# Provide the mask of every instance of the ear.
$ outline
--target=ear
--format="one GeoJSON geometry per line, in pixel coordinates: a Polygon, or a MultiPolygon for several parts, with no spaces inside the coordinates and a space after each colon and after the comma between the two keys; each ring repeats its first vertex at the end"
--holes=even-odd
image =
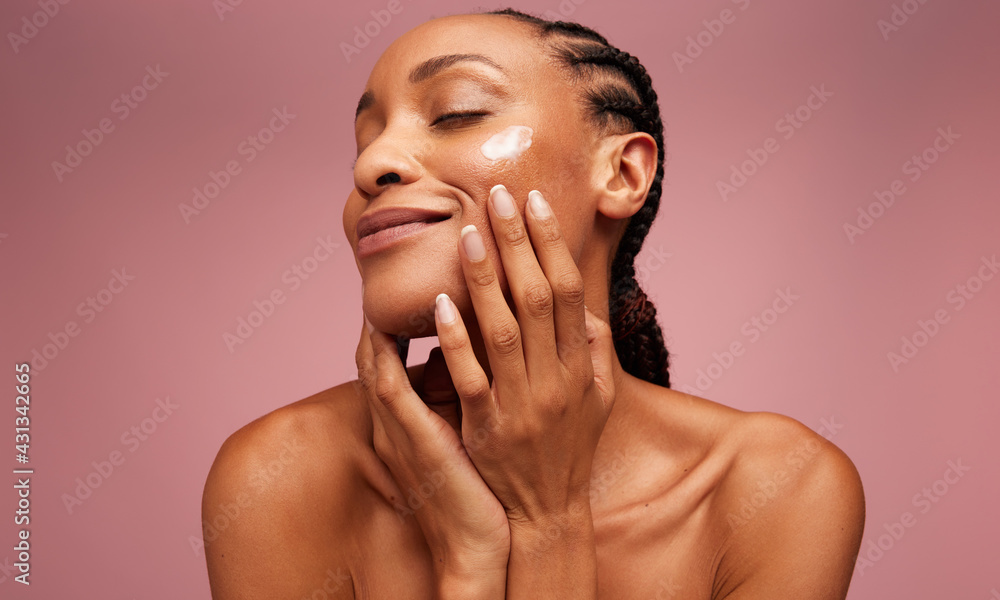
{"type": "Polygon", "coordinates": [[[614,136],[608,136],[601,145],[600,158],[603,167],[595,171],[602,180],[595,182],[602,193],[597,207],[599,212],[612,219],[625,219],[636,213],[642,206],[655,176],[658,159],[658,152],[655,140],[648,134],[642,131],[614,136]]]}

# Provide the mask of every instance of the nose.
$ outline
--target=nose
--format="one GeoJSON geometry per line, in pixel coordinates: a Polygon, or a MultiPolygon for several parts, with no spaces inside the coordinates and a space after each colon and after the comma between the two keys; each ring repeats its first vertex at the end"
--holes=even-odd
{"type": "Polygon", "coordinates": [[[368,200],[378,195],[394,184],[407,184],[416,181],[422,173],[420,144],[413,138],[405,135],[398,129],[391,131],[387,128],[365,148],[355,163],[354,172],[355,185],[360,195],[368,200]]]}

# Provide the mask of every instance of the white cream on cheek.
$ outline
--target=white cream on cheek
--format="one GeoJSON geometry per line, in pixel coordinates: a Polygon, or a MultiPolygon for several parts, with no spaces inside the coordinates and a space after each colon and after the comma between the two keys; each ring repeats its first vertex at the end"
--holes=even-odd
{"type": "Polygon", "coordinates": [[[494,135],[481,145],[481,153],[488,159],[494,161],[505,159],[514,160],[532,145],[533,130],[526,126],[511,126],[494,135]]]}

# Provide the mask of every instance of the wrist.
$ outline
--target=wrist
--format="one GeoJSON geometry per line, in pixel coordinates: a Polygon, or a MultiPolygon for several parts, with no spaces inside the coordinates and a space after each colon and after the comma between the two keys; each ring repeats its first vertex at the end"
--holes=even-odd
{"type": "Polygon", "coordinates": [[[592,599],[597,597],[597,559],[594,526],[589,503],[572,505],[566,510],[542,515],[531,520],[511,521],[511,547],[508,571],[507,593],[514,598],[530,597],[592,599]]]}
{"type": "Polygon", "coordinates": [[[503,549],[477,550],[466,548],[458,548],[454,546],[431,548],[431,554],[435,576],[438,581],[461,582],[478,580],[488,576],[505,576],[510,550],[509,545],[503,549]]]}
{"type": "Polygon", "coordinates": [[[515,544],[515,540],[521,544],[544,544],[546,540],[550,543],[556,539],[572,539],[593,537],[593,522],[589,498],[585,497],[568,503],[566,507],[560,510],[528,515],[523,514],[517,515],[508,514],[508,520],[510,527],[512,549],[515,544]]]}
{"type": "Polygon", "coordinates": [[[507,567],[505,562],[502,568],[492,567],[477,569],[468,564],[459,568],[454,565],[447,568],[439,569],[435,566],[436,600],[502,600],[506,594],[507,567]]]}

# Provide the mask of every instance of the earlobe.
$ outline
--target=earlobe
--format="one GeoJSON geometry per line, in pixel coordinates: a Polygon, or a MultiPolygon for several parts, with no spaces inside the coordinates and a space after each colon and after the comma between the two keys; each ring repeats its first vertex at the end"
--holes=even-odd
{"type": "Polygon", "coordinates": [[[606,168],[602,170],[602,176],[606,179],[599,184],[605,189],[597,209],[607,217],[615,219],[625,219],[636,213],[643,205],[656,173],[658,158],[658,152],[655,141],[648,133],[636,132],[617,136],[609,136],[607,143],[603,148],[606,168]]]}

